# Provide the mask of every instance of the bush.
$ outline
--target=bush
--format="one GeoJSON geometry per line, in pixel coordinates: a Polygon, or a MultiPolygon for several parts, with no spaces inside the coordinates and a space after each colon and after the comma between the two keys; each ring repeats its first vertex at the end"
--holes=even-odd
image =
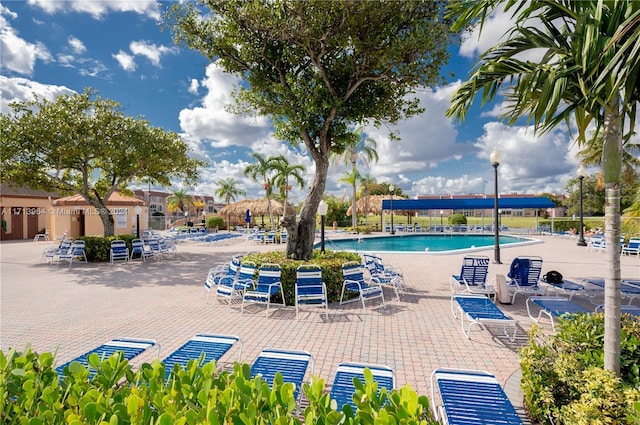
{"type": "Polygon", "coordinates": [[[130,251],[132,247],[131,242],[137,236],[131,235],[120,235],[116,236],[110,236],[106,237],[102,236],[87,236],[76,238],[79,240],[85,240],[85,253],[89,262],[106,262],[110,261],[110,253],[111,241],[116,240],[124,240],[130,251]]]}
{"type": "Polygon", "coordinates": [[[207,228],[212,229],[216,228],[220,229],[224,229],[225,227],[224,219],[222,217],[218,216],[212,216],[207,218],[206,223],[207,228]]]}
{"type": "Polygon", "coordinates": [[[561,320],[556,333],[543,342],[539,340],[539,328],[534,327],[530,334],[530,341],[521,351],[522,386],[526,405],[533,419],[542,424],[625,424],[640,420],[640,373],[638,361],[640,357],[640,322],[631,315],[623,315],[621,335],[621,374],[619,378],[604,369],[604,315],[600,314],[573,314],[570,319],[561,320]]]}
{"type": "MultiPolygon", "coordinates": [[[[299,266],[303,264],[318,264],[322,269],[322,276],[327,288],[327,293],[329,303],[335,302],[339,301],[343,282],[342,268],[342,264],[348,261],[362,261],[357,253],[336,251],[326,251],[323,255],[320,250],[315,250],[310,261],[286,259],[283,251],[274,251],[247,255],[242,259],[253,261],[259,266],[265,263],[278,263],[281,267],[281,281],[286,303],[288,305],[295,305],[295,291],[296,271],[299,266]]],[[[351,298],[355,294],[349,294],[351,298]]]]}
{"type": "Polygon", "coordinates": [[[467,217],[463,214],[460,213],[456,213],[451,215],[448,217],[448,223],[454,225],[466,225],[467,223],[467,217]]]}
{"type": "MultiPolygon", "coordinates": [[[[218,371],[215,362],[202,364],[202,359],[190,360],[185,370],[177,364],[171,371],[168,380],[163,362],[145,363],[135,372],[119,351],[102,361],[96,353],[89,357],[89,364],[95,375],[90,378],[90,370],[75,362],[69,364],[61,380],[53,367],[55,357],[50,353],[37,354],[28,347],[22,354],[10,348],[6,354],[0,350],[0,392],[6,402],[0,404],[0,424],[41,424],[45,423],[102,424],[110,423],[129,424],[302,424],[298,405],[293,396],[294,384],[283,382],[281,374],[276,375],[272,388],[260,377],[250,378],[250,365],[235,363],[232,371],[218,371]]],[[[428,398],[418,395],[408,386],[398,390],[376,392],[377,385],[367,376],[364,385],[358,385],[354,399],[359,411],[345,408],[339,413],[323,388],[325,382],[314,376],[309,384],[303,384],[303,391],[310,403],[303,411],[306,424],[335,424],[339,423],[371,425],[376,424],[438,424],[431,417],[428,398]]]]}

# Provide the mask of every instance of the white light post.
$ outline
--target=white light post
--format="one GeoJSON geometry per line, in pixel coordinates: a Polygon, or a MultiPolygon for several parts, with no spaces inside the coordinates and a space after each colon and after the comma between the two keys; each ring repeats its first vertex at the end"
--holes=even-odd
{"type": "Polygon", "coordinates": [[[588,246],[584,238],[583,212],[583,180],[587,174],[585,168],[581,164],[577,170],[577,174],[579,179],[579,238],[577,244],[579,246],[588,246]]]}
{"type": "Polygon", "coordinates": [[[494,184],[495,182],[494,191],[494,264],[502,264],[500,260],[499,228],[499,220],[498,213],[499,209],[498,204],[498,167],[501,160],[501,156],[500,152],[496,149],[494,149],[490,156],[490,161],[494,169],[494,184]]]}
{"type": "Polygon", "coordinates": [[[140,215],[142,210],[140,206],[138,205],[134,207],[134,212],[136,215],[136,236],[139,240],[140,236],[140,228],[139,230],[140,224],[140,215]]]}
{"type": "Polygon", "coordinates": [[[391,196],[390,201],[390,205],[391,225],[391,230],[390,232],[393,236],[395,233],[393,218],[394,214],[393,213],[393,194],[395,187],[392,185],[389,186],[389,191],[391,196]]]}
{"type": "Polygon", "coordinates": [[[328,211],[328,207],[327,203],[323,200],[321,200],[318,206],[318,210],[317,211],[319,215],[320,213],[321,219],[321,252],[324,253],[325,251],[325,217],[328,211]]]}
{"type": "Polygon", "coordinates": [[[443,210],[440,210],[441,224],[441,232],[444,232],[443,220],[443,216],[444,212],[443,210]]]}

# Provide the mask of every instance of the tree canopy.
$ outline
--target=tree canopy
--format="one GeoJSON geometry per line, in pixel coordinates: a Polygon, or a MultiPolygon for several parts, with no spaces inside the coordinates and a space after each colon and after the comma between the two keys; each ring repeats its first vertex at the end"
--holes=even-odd
{"type": "Polygon", "coordinates": [[[34,100],[10,103],[11,111],[0,116],[0,136],[2,145],[0,175],[1,180],[40,189],[55,190],[62,194],[79,194],[91,205],[96,208],[103,222],[105,235],[114,235],[114,220],[105,204],[115,190],[125,190],[133,181],[152,180],[162,185],[171,186],[171,178],[180,178],[187,182],[196,182],[198,168],[203,162],[189,157],[189,147],[178,134],[151,126],[145,119],[126,116],[115,101],[100,98],[93,89],[87,88],[83,93],[60,96],[51,102],[34,96],[34,100]]]}
{"type": "Polygon", "coordinates": [[[297,258],[311,258],[317,207],[324,193],[330,153],[344,151],[346,147],[342,142],[355,123],[391,124],[422,112],[419,102],[412,94],[417,88],[432,86],[440,82],[439,69],[449,58],[447,47],[453,38],[448,19],[443,16],[445,0],[413,0],[382,2],[342,0],[282,0],[249,2],[242,0],[203,0],[174,4],[164,14],[165,25],[172,29],[176,43],[198,50],[224,70],[237,76],[243,81],[237,89],[235,111],[256,113],[273,119],[278,138],[292,144],[303,143],[316,164],[315,176],[301,211],[299,223],[291,223],[287,254],[297,258]]]}

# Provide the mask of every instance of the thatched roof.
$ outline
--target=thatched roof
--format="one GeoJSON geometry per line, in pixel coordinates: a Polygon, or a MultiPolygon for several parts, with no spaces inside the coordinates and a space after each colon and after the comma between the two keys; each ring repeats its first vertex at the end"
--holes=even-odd
{"type": "MultiPolygon", "coordinates": [[[[382,213],[382,200],[391,198],[389,195],[370,195],[367,197],[362,197],[356,201],[356,210],[357,214],[368,214],[370,213],[378,215],[382,213]]],[[[352,207],[351,205],[347,211],[347,216],[352,216],[352,207]]]]}
{"type": "MultiPolygon", "coordinates": [[[[248,208],[253,216],[264,216],[269,214],[268,206],[266,197],[259,199],[246,199],[228,205],[220,209],[219,215],[224,216],[228,215],[231,216],[243,216],[248,208]]],[[[278,201],[272,199],[270,202],[271,204],[272,212],[277,215],[282,215],[283,211],[283,204],[278,201]]],[[[287,208],[289,214],[294,213],[294,210],[289,204],[287,208]]]]}

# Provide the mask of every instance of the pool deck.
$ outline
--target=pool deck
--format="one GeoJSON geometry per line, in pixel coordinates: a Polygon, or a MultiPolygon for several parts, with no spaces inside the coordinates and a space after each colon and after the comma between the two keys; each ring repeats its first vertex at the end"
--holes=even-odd
{"type": "MultiPolygon", "coordinates": [[[[497,330],[474,329],[469,340],[460,330],[460,321],[451,314],[449,276],[459,271],[463,254],[440,255],[418,254],[382,254],[384,262],[403,270],[408,292],[397,302],[391,291],[385,292],[386,308],[372,301],[363,316],[360,304],[330,305],[328,321],[319,311],[305,309],[297,322],[294,307],[274,308],[268,319],[262,306],[249,306],[241,316],[239,306],[227,307],[203,300],[203,283],[209,268],[227,261],[234,254],[285,248],[277,245],[261,245],[240,238],[217,243],[179,243],[177,256],[149,262],[73,264],[71,268],[62,265],[58,267],[40,263],[41,252],[52,242],[1,242],[0,250],[0,349],[23,349],[28,343],[37,352],[56,351],[59,364],[112,338],[133,337],[155,339],[161,346],[159,357],[163,358],[197,333],[237,334],[244,342],[243,359],[250,364],[262,348],[272,347],[308,350],[315,358],[314,374],[324,378],[327,389],[332,382],[338,362],[349,361],[385,364],[394,369],[398,388],[409,383],[419,394],[430,395],[430,376],[435,368],[450,367],[486,370],[496,375],[516,406],[521,406],[518,350],[527,341],[527,332],[534,322],[528,317],[524,296],[519,296],[513,305],[498,305],[506,314],[519,321],[518,337],[512,343],[497,330]]],[[[543,243],[501,248],[501,264],[489,264],[489,278],[506,273],[513,258],[520,255],[537,255],[544,259],[543,271],[558,270],[567,278],[605,276],[604,255],[576,245],[576,239],[540,236],[543,243]]],[[[622,278],[640,278],[640,258],[621,256],[622,278]]],[[[157,351],[151,350],[133,360],[134,365],[152,360],[158,356],[157,351]]],[[[236,358],[236,354],[227,354],[222,363],[225,368],[236,358]]],[[[572,300],[592,308],[587,299],[576,296],[572,300]]],[[[493,248],[475,253],[493,258],[493,248]]],[[[551,332],[548,321],[542,324],[546,332],[551,332]]],[[[336,236],[328,231],[328,239],[336,236]]]]}

